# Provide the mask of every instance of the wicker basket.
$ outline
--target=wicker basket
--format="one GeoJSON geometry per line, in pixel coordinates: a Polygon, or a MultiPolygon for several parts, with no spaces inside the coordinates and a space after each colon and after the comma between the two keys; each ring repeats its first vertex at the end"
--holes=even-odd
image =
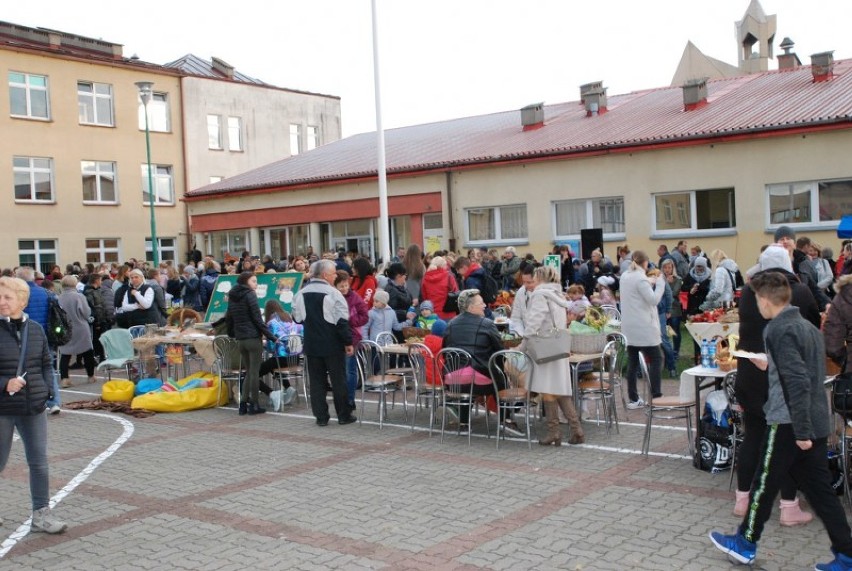
{"type": "Polygon", "coordinates": [[[583,334],[571,333],[571,352],[579,354],[590,354],[601,353],[607,342],[607,334],[604,332],[591,334],[583,334]]]}
{"type": "Polygon", "coordinates": [[[519,337],[507,338],[502,338],[502,344],[505,349],[513,349],[519,346],[523,342],[523,337],[517,336],[519,337]]]}
{"type": "Polygon", "coordinates": [[[723,372],[729,372],[737,368],[737,362],[736,358],[731,360],[725,360],[721,361],[717,360],[716,364],[719,370],[723,372]]]}

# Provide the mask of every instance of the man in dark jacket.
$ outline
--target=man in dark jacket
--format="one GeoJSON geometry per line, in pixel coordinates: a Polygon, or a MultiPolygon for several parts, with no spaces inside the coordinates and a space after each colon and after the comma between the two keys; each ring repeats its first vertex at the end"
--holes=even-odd
{"type": "Polygon", "coordinates": [[[326,401],[326,378],[331,382],[334,404],[339,424],[350,424],[357,420],[349,406],[346,382],[346,357],[355,354],[349,323],[349,309],[345,298],[333,285],[337,271],[333,260],[318,260],[311,265],[309,272],[310,282],[295,295],[292,306],[292,315],[295,321],[304,324],[304,354],[306,358],[311,388],[310,393],[312,411],[319,426],[327,426],[329,419],[328,405],[326,401]]]}
{"type": "Polygon", "coordinates": [[[218,263],[212,260],[206,262],[206,267],[204,275],[200,279],[200,285],[199,290],[200,296],[201,308],[205,310],[208,306],[212,296],[216,282],[220,273],[220,267],[218,263]]]}
{"type": "MultiPolygon", "coordinates": [[[[737,400],[743,410],[744,439],[742,445],[738,447],[736,467],[738,482],[734,514],[741,517],[746,513],[749,492],[760,456],[760,448],[766,427],[766,418],[764,407],[768,397],[768,377],[766,372],[759,369],[748,359],[738,358],[736,392],[737,400]]],[[[754,278],[768,271],[777,272],[786,277],[791,288],[792,296],[791,304],[799,309],[802,316],[816,327],[820,326],[820,314],[816,303],[808,287],[801,283],[792,270],[790,258],[786,249],[778,245],[770,245],[761,253],[754,278]]],[[[739,304],[740,323],[738,349],[759,354],[765,352],[763,333],[769,321],[760,314],[754,290],[744,286],[739,304]]],[[[788,525],[806,523],[812,519],[812,515],[799,509],[796,485],[791,477],[782,478],[780,486],[781,502],[781,524],[788,525]]]]}
{"type": "Polygon", "coordinates": [[[828,564],[817,564],[816,569],[852,569],[852,534],[843,508],[832,486],[827,461],[827,438],[830,432],[829,413],[823,384],[825,377],[825,348],[820,331],[802,317],[798,309],[790,305],[791,291],[787,277],[777,272],[770,271],[754,277],[749,284],[756,294],[759,311],[764,318],[770,320],[764,334],[767,352],[765,357],[754,358],[753,362],[758,368],[768,370],[769,394],[765,409],[767,424],[759,469],[752,484],[747,512],[736,533],[731,535],[711,532],[710,537],[715,546],[741,563],[753,563],[764,525],[769,516],[783,476],[789,473],[804,492],[810,504],[826,527],[836,559],[828,564]]]}

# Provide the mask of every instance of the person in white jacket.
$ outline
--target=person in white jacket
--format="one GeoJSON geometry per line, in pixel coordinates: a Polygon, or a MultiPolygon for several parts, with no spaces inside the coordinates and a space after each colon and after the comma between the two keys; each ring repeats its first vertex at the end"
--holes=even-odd
{"type": "MultiPolygon", "coordinates": [[[[546,416],[547,435],[539,440],[540,445],[560,445],[562,436],[560,427],[557,407],[561,408],[568,422],[571,435],[569,439],[569,444],[579,444],[584,442],[584,434],[572,398],[572,387],[568,358],[536,365],[530,389],[541,394],[546,416]]],[[[526,338],[538,334],[546,334],[554,328],[565,329],[567,324],[567,310],[570,305],[565,298],[560,286],[560,274],[551,266],[540,266],[534,270],[534,280],[535,288],[529,296],[529,303],[527,307],[524,321],[526,338]]]]}
{"type": "Polygon", "coordinates": [[[661,378],[662,356],[660,349],[661,337],[657,307],[665,291],[665,280],[658,280],[657,276],[650,277],[646,275],[649,259],[645,251],[635,251],[629,270],[622,274],[620,285],[620,298],[622,319],[621,328],[627,341],[628,359],[627,375],[629,402],[626,408],[637,409],[646,405],[639,395],[637,389],[637,380],[639,369],[639,351],[650,359],[649,370],[653,398],[661,396],[661,378]]]}
{"type": "Polygon", "coordinates": [[[736,263],[731,259],[720,249],[715,249],[710,254],[711,267],[714,268],[710,289],[704,302],[700,306],[700,310],[707,310],[721,307],[725,304],[733,301],[736,288],[736,275],[739,270],[736,263]]]}

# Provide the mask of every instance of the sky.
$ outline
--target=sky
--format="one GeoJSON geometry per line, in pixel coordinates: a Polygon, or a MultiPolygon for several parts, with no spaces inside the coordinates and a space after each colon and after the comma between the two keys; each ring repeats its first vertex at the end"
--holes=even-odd
{"type": "MultiPolygon", "coordinates": [[[[538,102],[553,103],[578,100],[580,84],[603,80],[609,95],[669,85],[688,39],[709,56],[737,65],[737,49],[734,22],[743,18],[749,0],[647,0],[641,3],[634,0],[377,0],[382,123],[385,129],[516,109],[538,102]]],[[[242,72],[277,86],[341,97],[343,137],[376,130],[371,0],[243,0],[239,3],[151,0],[135,3],[112,0],[42,0],[37,3],[3,2],[0,20],[33,27],[44,27],[125,45],[124,56],[137,54],[142,60],[162,64],[192,53],[207,60],[217,56],[242,72]]],[[[833,50],[835,59],[852,58],[852,3],[848,0],[762,0],[765,14],[777,14],[776,53],[783,37],[790,37],[803,64],[809,64],[812,53],[833,50]]]]}

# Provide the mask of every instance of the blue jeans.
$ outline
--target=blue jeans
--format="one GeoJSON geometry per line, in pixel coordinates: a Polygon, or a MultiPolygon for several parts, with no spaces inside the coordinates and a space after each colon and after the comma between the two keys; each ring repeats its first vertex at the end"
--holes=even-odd
{"type": "Polygon", "coordinates": [[[659,314],[661,333],[661,346],[665,359],[665,365],[667,370],[671,371],[676,369],[676,356],[673,350],[671,341],[666,329],[667,322],[665,314],[659,314]]]}
{"type": "Polygon", "coordinates": [[[355,394],[358,382],[357,359],[355,355],[346,357],[346,383],[347,387],[348,401],[350,404],[355,402],[355,394]]]}
{"type": "Polygon", "coordinates": [[[8,461],[13,439],[13,431],[16,427],[24,446],[25,454],[29,469],[32,504],[33,511],[40,509],[49,505],[49,475],[47,457],[47,418],[45,412],[36,415],[24,416],[0,416],[0,472],[4,469],[8,461]]]}

